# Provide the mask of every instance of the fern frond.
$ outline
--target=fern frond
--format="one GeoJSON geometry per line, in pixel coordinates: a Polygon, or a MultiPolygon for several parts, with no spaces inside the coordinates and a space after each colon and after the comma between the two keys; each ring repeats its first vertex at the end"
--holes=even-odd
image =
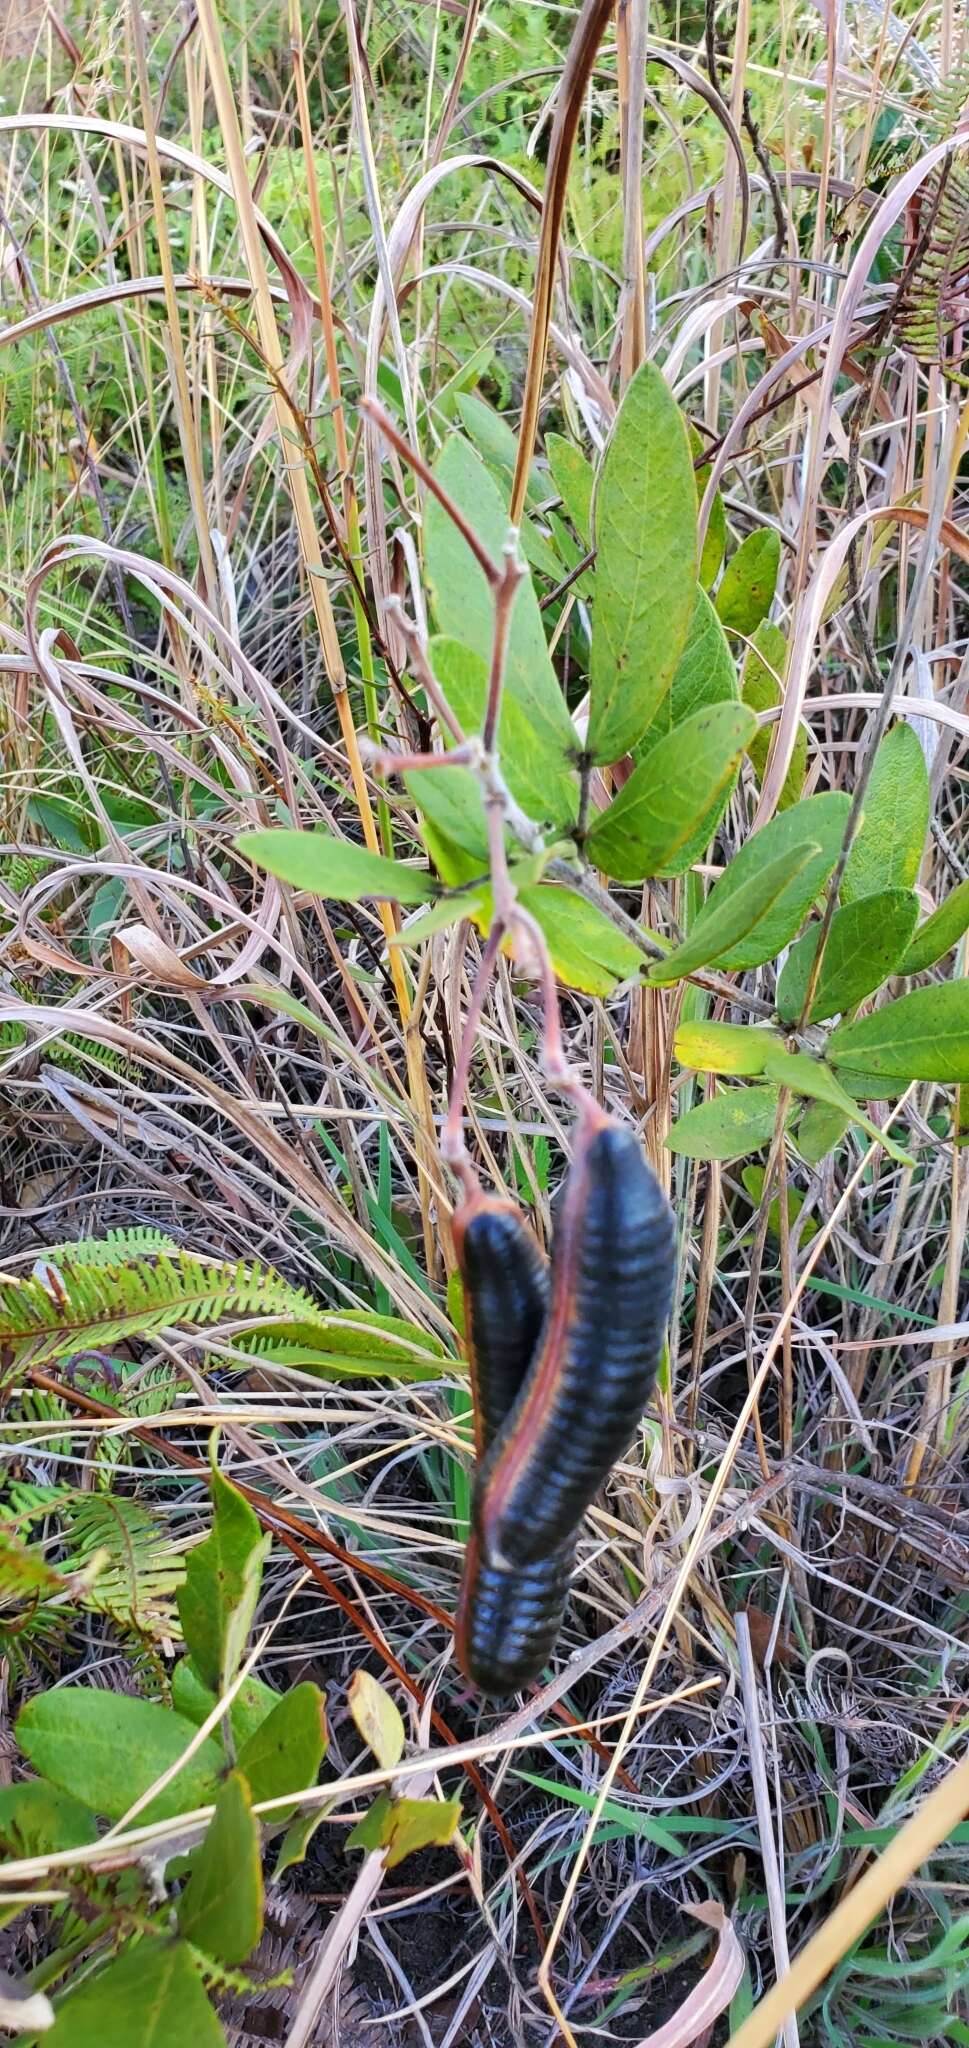
{"type": "MultiPolygon", "coordinates": [[[[65,1032],[62,1037],[46,1040],[43,1045],[43,1055],[51,1064],[83,1077],[91,1063],[118,1078],[137,1075],[138,1069],[126,1055],[77,1033],[65,1032]]],[[[32,1049],[33,1044],[25,1024],[17,1018],[0,1024],[0,1054],[32,1049]]]]}
{"type": "Polygon", "coordinates": [[[161,1252],[178,1252],[178,1243],[163,1231],[146,1226],[137,1228],[109,1230],[103,1238],[91,1238],[59,1244],[45,1249],[44,1259],[57,1263],[65,1259],[73,1266],[118,1266],[129,1257],[143,1256],[161,1252]]]}
{"type": "Polygon", "coordinates": [[[961,163],[949,162],[928,181],[923,195],[925,227],[923,243],[905,280],[895,315],[896,333],[903,346],[921,362],[944,369],[955,381],[962,382],[961,359],[953,356],[953,337],[966,326],[969,278],[969,172],[961,163]]]}
{"type": "Polygon", "coordinates": [[[965,50],[956,60],[946,78],[934,86],[929,96],[925,125],[926,141],[930,143],[944,139],[952,134],[958,124],[969,99],[969,50],[965,50]]]}
{"type": "Polygon", "coordinates": [[[158,1640],[180,1635],[171,1596],[184,1575],[184,1560],[165,1527],[133,1499],[102,1493],[71,1496],[58,1504],[58,1511],[67,1521],[67,1553],[60,1568],[78,1573],[100,1553],[100,1566],[84,1599],[84,1605],[112,1616],[116,1620],[158,1640]]]}
{"type": "Polygon", "coordinates": [[[316,1311],[309,1297],[266,1267],[199,1257],[182,1250],[157,1249],[145,1256],[126,1259],[116,1250],[113,1263],[75,1257],[76,1247],[64,1247],[56,1261],[46,1256],[39,1271],[28,1277],[0,1279],[0,1343],[15,1347],[19,1361],[36,1363],[94,1347],[107,1346],[123,1337],[143,1335],[182,1325],[193,1327],[212,1325],[229,1317],[267,1315],[311,1319],[316,1311]]]}

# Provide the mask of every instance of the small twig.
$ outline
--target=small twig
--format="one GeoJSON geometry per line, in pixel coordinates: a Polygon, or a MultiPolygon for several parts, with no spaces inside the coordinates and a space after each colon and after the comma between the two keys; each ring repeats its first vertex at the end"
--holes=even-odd
{"type": "Polygon", "coordinates": [[[450,1167],[466,1192],[470,1194],[478,1183],[468,1155],[463,1133],[463,1112],[475,1042],[486,996],[504,935],[504,928],[496,919],[490,930],[475,979],[461,1037],[452,1080],[447,1113],[440,1140],[441,1157],[450,1167]]]}
{"type": "Polygon", "coordinates": [[[441,484],[419,452],[402,436],[385,408],[367,395],[360,399],[360,407],[380,430],[395,450],[436,498],[459,531],[480,566],[493,593],[500,588],[503,574],[453,499],[441,484]]]}
{"type": "Polygon", "coordinates": [[[753,151],[766,181],[774,213],[775,228],[773,255],[779,261],[787,244],[789,230],[788,221],[777,177],[753,114],[750,91],[744,90],[742,104],[742,122],[750,140],[753,151]]]}
{"type": "Polygon", "coordinates": [[[539,600],[539,610],[544,611],[566,594],[569,590],[596,561],[596,549],[587,550],[579,562],[555,588],[539,600]]]}
{"type": "Polygon", "coordinates": [[[482,741],[486,754],[490,755],[495,750],[502,695],[504,672],[515,596],[525,571],[519,557],[516,531],[511,529],[503,553],[503,564],[499,582],[494,590],[495,615],[486,709],[482,730],[482,741]]]}

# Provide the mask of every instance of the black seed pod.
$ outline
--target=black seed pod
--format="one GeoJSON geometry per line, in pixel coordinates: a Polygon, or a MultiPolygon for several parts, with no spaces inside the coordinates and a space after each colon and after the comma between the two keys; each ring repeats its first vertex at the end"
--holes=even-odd
{"type": "Polygon", "coordinates": [[[487,1560],[474,1533],[468,1544],[455,1632],[456,1659],[467,1678],[487,1697],[501,1698],[519,1690],[539,1677],[556,1644],[566,1607],[573,1554],[571,1542],[523,1568],[506,1569],[487,1560]]]}
{"type": "Polygon", "coordinates": [[[560,1546],[574,1543],[580,1520],[616,1459],[625,1453],[652,1391],[670,1309],[674,1272],[674,1227],[671,1208],[633,1133],[604,1118],[575,1156],[554,1241],[551,1302],[541,1344],[513,1406],[479,1469],[475,1492],[475,1523],[488,1565],[522,1567],[548,1558],[560,1546]]]}
{"type": "Polygon", "coordinates": [[[495,1439],[519,1393],[541,1336],[549,1295],[548,1265],[534,1236],[520,1212],[512,1203],[476,1194],[455,1213],[453,1225],[455,1248],[464,1291],[466,1341],[471,1379],[476,1449],[479,1461],[495,1439]]]}

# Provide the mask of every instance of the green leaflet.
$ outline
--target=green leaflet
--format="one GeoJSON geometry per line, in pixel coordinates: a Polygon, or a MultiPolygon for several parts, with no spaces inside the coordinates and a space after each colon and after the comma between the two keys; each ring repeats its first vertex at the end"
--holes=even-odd
{"type": "MultiPolygon", "coordinates": [[[[16,1726],[18,1744],[37,1770],[96,1812],[114,1822],[180,1758],[196,1734],[195,1725],[158,1703],[87,1687],[64,1686],[32,1698],[21,1711],[16,1726]]],[[[165,1819],[208,1803],[212,1799],[224,1762],[222,1747],[211,1735],[139,1817],[139,1824],[165,1819]]]]}
{"type": "Polygon", "coordinates": [[[306,831],[280,829],[241,833],[235,842],[240,853],[283,881],[322,898],[353,903],[370,899],[416,904],[430,900],[436,892],[432,878],[425,872],[386,858],[352,842],[343,841],[322,830],[306,831]]]}
{"type": "MultiPolygon", "coordinates": [[[[847,1011],[876,989],[899,967],[917,918],[917,899],[910,889],[890,889],[841,907],[832,919],[808,1022],[816,1022],[847,1011]]],[[[777,1010],[784,1021],[799,1021],[822,927],[815,923],[790,951],[778,982],[777,1010]]]]}
{"type": "MultiPolygon", "coordinates": [[[[787,644],[784,634],[769,619],[764,619],[757,627],[746,650],[742,676],[741,699],[759,713],[774,708],[782,703],[782,685],[787,659],[787,644]]],[[[790,764],[778,802],[778,812],[787,809],[799,799],[804,783],[807,763],[808,737],[803,723],[798,725],[790,764]]],[[[763,781],[774,727],[760,729],[748,751],[758,782],[763,781]]]]}
{"type": "Polygon", "coordinates": [[[789,1052],[782,1047],[775,1047],[768,1053],[765,1072],[778,1084],[810,1099],[824,1103],[828,1108],[858,1124],[882,1145],[889,1155],[903,1164],[911,1166],[916,1162],[888,1134],[880,1130],[857,1106],[825,1063],[806,1055],[789,1052]]]}
{"type": "Polygon", "coordinates": [[[225,2048],[225,2034],[205,1994],[197,1962],[186,1942],[149,1937],[129,1945],[119,1957],[89,1977],[57,2004],[57,2019],[53,2029],[42,2037],[47,2048],[124,2048],[189,2048],[225,2048]]]}
{"type": "Polygon", "coordinates": [[[241,1771],[233,1771],[219,1791],[214,1814],[200,1849],[193,1855],[191,1873],[178,1905],[178,1927],[188,1941],[211,1957],[229,1965],[243,1962],[257,1945],[263,1929],[263,1887],[258,1826],[252,1812],[252,1794],[241,1771]]]}
{"type": "MultiPolygon", "coordinates": [[[[529,817],[539,821],[550,819],[567,825],[576,817],[578,797],[576,777],[571,767],[549,752],[548,746],[518,699],[506,689],[503,695],[497,738],[501,770],[513,797],[529,817]]],[[[481,732],[486,705],[488,681],[487,663],[480,655],[454,639],[438,635],[430,642],[429,653],[434,674],[463,730],[469,734],[481,732]]],[[[479,798],[475,814],[484,821],[479,798]]],[[[442,771],[448,778],[452,771],[442,771]]]]}
{"type": "Polygon", "coordinates": [[[589,835],[588,852],[594,864],[615,879],[626,882],[679,872],[689,861],[689,849],[703,820],[717,808],[719,798],[733,786],[744,749],[757,728],[753,714],[732,701],[697,711],[655,745],[644,760],[640,761],[607,810],[599,815],[589,835]]]}
{"type": "Polygon", "coordinates": [[[769,611],[775,590],[780,561],[781,544],[779,532],[772,528],[762,528],[746,538],[727,564],[716,598],[716,609],[725,628],[745,636],[751,636],[769,611]]]}
{"type": "Polygon", "coordinates": [[[961,980],[916,990],[863,1018],[840,1024],[829,1039],[825,1054],[830,1064],[845,1071],[845,1083],[850,1086],[852,1072],[900,1082],[919,1080],[955,1083],[969,1082],[969,981],[961,980]]]}
{"type": "MultiPolygon", "coordinates": [[[[700,559],[698,574],[699,583],[705,592],[710,590],[715,582],[723,560],[726,542],[726,513],[721,492],[717,490],[713,499],[700,559]]],[[[711,464],[705,463],[694,470],[698,511],[709,479],[711,464]]],[[[692,421],[689,426],[690,449],[694,464],[704,451],[703,437],[692,421]]]]}
{"type": "Polygon", "coordinates": [[[721,895],[729,869],[715,886],[688,939],[651,968],[647,978],[652,985],[666,985],[709,964],[722,964],[743,946],[756,952],[759,959],[769,958],[784,941],[775,939],[778,928],[790,933],[785,906],[792,900],[799,902],[798,889],[803,893],[805,873],[811,874],[817,864],[819,849],[815,844],[799,843],[777,855],[758,871],[748,875],[742,886],[721,895]]]}
{"type": "MultiPolygon", "coordinates": [[[[548,651],[542,617],[531,581],[526,575],[515,598],[505,669],[505,691],[524,713],[540,741],[549,776],[548,801],[563,783],[568,786],[569,765],[577,747],[576,736],[548,651]]],[[[434,497],[429,494],[424,515],[425,559],[434,612],[440,633],[459,642],[487,663],[491,657],[495,606],[485,576],[456,526],[434,497]]],[[[496,563],[500,563],[509,532],[507,511],[502,495],[479,456],[460,435],[448,438],[435,465],[435,475],[470,523],[496,563]]]]}
{"type": "Polygon", "coordinates": [[[698,939],[706,922],[737,893],[748,890],[776,859],[811,844],[811,857],[793,869],[789,887],[778,896],[770,910],[743,938],[708,957],[730,971],[761,965],[790,941],[836,865],[850,808],[850,799],[836,792],[807,798],[774,817],[762,830],[747,840],[722,874],[695,921],[694,932],[698,939]]]}
{"type": "Polygon", "coordinates": [[[652,721],[668,691],[687,638],[694,607],[697,575],[696,485],[685,422],[657,365],[646,361],[629,384],[603,457],[594,497],[595,542],[597,551],[587,746],[593,762],[612,763],[634,747],[652,721]]]}
{"type": "Polygon", "coordinates": [[[898,966],[898,973],[905,975],[920,973],[934,965],[948,953],[969,928],[969,880],[960,883],[917,930],[898,966]]]}
{"type": "Polygon", "coordinates": [[[726,1089],[689,1111],[674,1124],[666,1142],[672,1152],[695,1158],[728,1162],[760,1149],[771,1140],[776,1126],[779,1103],[779,1089],[774,1086],[755,1086],[726,1089]]]}
{"type": "Polygon", "coordinates": [[[594,475],[591,464],[574,443],[562,435],[550,433],[546,436],[545,444],[552,480],[562,500],[565,510],[585,548],[589,547],[591,539],[594,475]]]}
{"type": "Polygon", "coordinates": [[[863,819],[847,861],[841,889],[842,901],[846,904],[892,887],[911,888],[917,878],[929,823],[930,793],[924,754],[912,726],[900,722],[881,740],[865,794],[863,819]]]}
{"type": "Polygon", "coordinates": [[[230,1685],[243,1655],[260,1588],[263,1564],[271,1546],[271,1536],[263,1534],[257,1515],[245,1497],[220,1473],[214,1461],[217,1438],[213,1437],[211,1478],[212,1524],[209,1536],[188,1553],[185,1577],[176,1600],[186,1644],[195,1670],[205,1685],[223,1692],[230,1685]]]}
{"type": "MultiPolygon", "coordinates": [[[[305,1680],[281,1697],[239,1751],[238,1764],[250,1786],[253,1799],[258,1802],[272,1799],[315,1786],[327,1744],[327,1728],[323,1695],[315,1684],[305,1680]]],[[[281,1809],[274,1818],[288,1819],[292,1809],[281,1809]]]]}
{"type": "Polygon", "coordinates": [[[738,700],[739,695],[736,668],[721,624],[707,595],[698,586],[686,642],[676,668],[670,688],[648,728],[633,750],[637,761],[643,759],[664,736],[698,711],[714,704],[738,700]]]}

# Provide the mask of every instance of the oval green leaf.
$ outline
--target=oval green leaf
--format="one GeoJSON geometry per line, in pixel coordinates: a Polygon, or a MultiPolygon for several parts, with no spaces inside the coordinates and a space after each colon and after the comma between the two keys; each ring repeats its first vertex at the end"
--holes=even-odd
{"type": "Polygon", "coordinates": [[[0,1847],[11,1860],[39,1856],[87,1845],[96,1840],[98,1831],[94,1816],[80,1801],[43,1777],[0,1787],[0,1847]]]}
{"type": "MultiPolygon", "coordinates": [[[[553,757],[516,697],[504,692],[498,728],[498,750],[502,773],[514,799],[531,819],[573,822],[577,807],[576,779],[570,768],[561,766],[560,756],[553,757]]],[[[466,733],[479,733],[484,719],[488,686],[488,664],[476,653],[452,639],[436,635],[429,648],[432,669],[451,708],[466,733]]],[[[476,816],[483,817],[481,801],[476,791],[476,816]]]]}
{"type": "MultiPolygon", "coordinates": [[[[808,1021],[813,1023],[847,1011],[873,992],[898,968],[915,927],[918,900],[910,889],[890,889],[841,907],[832,920],[808,1021]]],[[[777,985],[777,1010],[783,1020],[797,1023],[803,1008],[821,929],[817,923],[791,949],[777,985]]]]}
{"type": "Polygon", "coordinates": [[[607,810],[598,817],[588,837],[588,852],[595,866],[617,881],[634,882],[650,876],[681,872],[680,850],[693,840],[699,825],[734,784],[744,749],[756,730],[756,717],[742,706],[731,701],[698,711],[658,742],[636,767],[607,810]]]}
{"type": "Polygon", "coordinates": [[[707,595],[698,586],[687,638],[668,693],[634,751],[637,761],[644,759],[660,740],[695,713],[714,704],[739,700],[737,672],[722,626],[707,595]]]}
{"type": "Polygon", "coordinates": [[[212,1688],[224,1689],[230,1684],[241,1661],[260,1590],[263,1564],[271,1546],[271,1537],[263,1532],[254,1510],[238,1489],[213,1467],[210,1480],[213,1515],[209,1537],[189,1552],[184,1579],[175,1598],[187,1648],[198,1676],[212,1688]]]}
{"type": "Polygon", "coordinates": [[[193,1855],[191,1873],[178,1905],[178,1928],[191,1944],[207,1955],[229,1965],[242,1963],[260,1941],[263,1924],[263,1887],[258,1826],[252,1812],[252,1796],[246,1779],[239,1770],[232,1772],[220,1790],[214,1814],[200,1849],[193,1855]]]}
{"type": "Polygon", "coordinates": [[[889,887],[911,887],[917,879],[928,828],[931,798],[925,759],[919,739],[911,726],[900,722],[884,738],[879,747],[865,794],[863,818],[847,861],[840,891],[844,904],[876,894],[889,887]]]}
{"type": "Polygon", "coordinates": [[[899,964],[898,973],[912,975],[926,971],[944,957],[969,929],[969,879],[960,883],[919,928],[899,964]]]}
{"type": "MultiPolygon", "coordinates": [[[[698,579],[703,591],[709,591],[715,582],[723,560],[726,542],[726,515],[721,493],[717,489],[713,499],[699,562],[698,579]]],[[[698,509],[707,487],[711,465],[708,461],[694,468],[698,509]]],[[[704,452],[705,443],[697,427],[691,421],[689,428],[691,455],[695,466],[704,452]]]]}
{"type": "MultiPolygon", "coordinates": [[[[197,1732],[192,1723],[160,1704],[99,1689],[67,1686],[36,1696],[22,1708],[15,1730],[20,1747],[37,1770],[110,1821],[118,1820],[145,1791],[182,1756],[197,1732]]],[[[168,1818],[210,1803],[224,1763],[221,1745],[210,1736],[139,1816],[139,1825],[168,1818]]]]}
{"type": "Polygon", "coordinates": [[[191,2048],[225,2048],[225,2034],[203,1988],[199,1967],[186,1942],[152,1937],[128,1944],[116,1960],[85,1978],[79,1987],[57,2003],[54,2029],[42,2036],[46,2048],[131,2048],[174,2048],[174,2044],[191,2043],[191,2048]]]}
{"type": "MultiPolygon", "coordinates": [[[[251,1789],[253,1799],[258,1802],[302,1791],[315,1785],[327,1743],[327,1729],[324,1698],[318,1686],[306,1680],[283,1695],[240,1750],[237,1762],[251,1789]]],[[[274,1816],[277,1820],[289,1817],[285,1809],[274,1816]]]]}
{"type": "Polygon", "coordinates": [[[798,1123],[795,1141],[800,1155],[809,1166],[816,1166],[838,1145],[854,1118],[854,1107],[851,1114],[820,1100],[811,1100],[798,1123]]]}
{"type": "MultiPolygon", "coordinates": [[[[278,1704],[280,1695],[252,1675],[245,1679],[233,1698],[228,1717],[234,1742],[240,1749],[278,1704]]],[[[182,1657],[174,1668],[171,1681],[172,1702],[176,1711],[198,1727],[203,1723],[216,1706],[217,1694],[203,1682],[189,1657],[182,1657]]]]}
{"type": "Polygon", "coordinates": [[[752,1086],[727,1090],[698,1105],[675,1123],[666,1141],[670,1151],[693,1158],[728,1162],[759,1150],[771,1140],[776,1125],[780,1091],[774,1086],[752,1086]]]}
{"type": "Polygon", "coordinates": [[[766,1073],[778,1084],[812,1100],[819,1101],[858,1124],[894,1158],[904,1165],[912,1166],[916,1162],[891,1137],[872,1122],[857,1106],[825,1063],[807,1055],[788,1052],[782,1045],[771,1049],[766,1062],[766,1073]]]}
{"type": "Polygon", "coordinates": [[[585,548],[589,549],[592,527],[592,502],[594,479],[592,467],[585,455],[567,438],[554,432],[546,436],[545,445],[552,481],[561,498],[566,513],[585,548]]]}
{"type": "Polygon", "coordinates": [[[969,981],[962,980],[915,990],[866,1017],[839,1025],[829,1040],[825,1055],[833,1066],[853,1072],[904,1082],[915,1080],[957,1083],[969,1082],[969,981]]]}
{"type": "Polygon", "coordinates": [[[694,606],[697,575],[697,509],[695,477],[685,422],[657,365],[646,361],[629,383],[601,464],[594,499],[595,542],[597,551],[587,746],[592,761],[610,764],[628,752],[646,731],[668,691],[687,638],[694,606]]]}
{"type": "MultiPolygon", "coordinates": [[[[547,799],[550,803],[560,783],[570,788],[568,764],[577,747],[577,739],[548,650],[541,612],[530,578],[526,574],[515,598],[506,658],[504,684],[508,697],[520,706],[540,740],[549,771],[547,799]]],[[[457,528],[434,496],[428,493],[424,517],[425,561],[434,614],[441,634],[458,640],[485,662],[490,661],[494,623],[494,602],[484,574],[457,528]]],[[[495,563],[500,563],[509,532],[507,502],[477,453],[461,435],[448,438],[434,467],[437,478],[487,548],[495,563]]],[[[544,814],[559,817],[557,809],[544,814]]]]}
{"type": "Polygon", "coordinates": [[[718,900],[724,877],[717,884],[696,922],[691,937],[649,970],[648,979],[652,986],[666,985],[709,964],[731,959],[742,944],[758,953],[758,959],[768,958],[776,949],[773,936],[778,908],[803,884],[803,876],[817,865],[818,846],[797,844],[748,877],[742,886],[718,900]],[[766,929],[769,938],[762,943],[760,933],[766,929]]]}
{"type": "Polygon", "coordinates": [[[770,910],[744,938],[708,957],[727,970],[738,971],[762,964],[788,944],[837,863],[850,808],[850,798],[837,792],[807,798],[775,817],[761,831],[749,838],[722,874],[698,916],[694,929],[698,938],[705,923],[736,893],[747,890],[778,857],[812,843],[812,857],[792,871],[790,887],[775,900],[770,910]]]}
{"type": "Polygon", "coordinates": [[[430,900],[437,893],[432,878],[424,871],[384,857],[354,843],[340,840],[323,830],[303,831],[285,829],[244,832],[235,839],[238,852],[281,880],[324,899],[353,903],[368,900],[387,900],[416,905],[430,900]]]}
{"type": "MultiPolygon", "coordinates": [[[[746,651],[743,668],[741,693],[743,701],[758,713],[781,705],[783,694],[782,684],[787,662],[787,640],[778,627],[765,618],[757,628],[746,651]]],[[[795,739],[791,762],[778,802],[778,811],[783,811],[798,801],[803,787],[807,764],[808,736],[804,726],[800,723],[795,739]]],[[[763,780],[772,737],[772,727],[763,727],[747,751],[759,783],[763,780]]]]}
{"type": "Polygon", "coordinates": [[[774,528],[762,528],[746,538],[727,564],[716,598],[716,608],[725,629],[750,637],[768,613],[775,592],[781,551],[780,536],[774,528]]]}

